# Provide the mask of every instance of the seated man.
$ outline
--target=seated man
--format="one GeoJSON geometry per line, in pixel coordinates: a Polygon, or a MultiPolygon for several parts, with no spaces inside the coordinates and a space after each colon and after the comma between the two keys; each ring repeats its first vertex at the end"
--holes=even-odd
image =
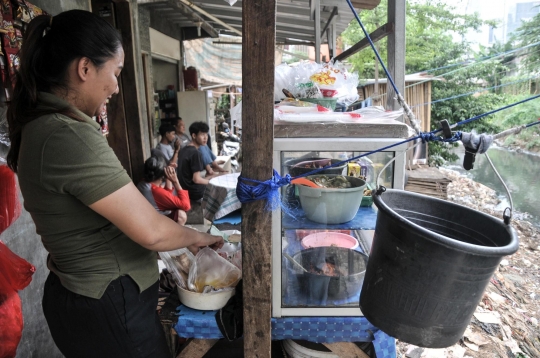
{"type": "Polygon", "coordinates": [[[228,171],[222,169],[219,165],[225,162],[221,160],[216,162],[216,157],[210,148],[211,142],[210,136],[208,134],[208,139],[207,144],[199,147],[199,152],[201,153],[204,167],[208,176],[214,174],[214,171],[223,173],[227,173],[228,171]]]}
{"type": "Polygon", "coordinates": [[[178,155],[180,148],[180,140],[176,138],[174,125],[167,123],[162,123],[159,128],[159,132],[161,136],[161,140],[155,148],[162,152],[166,159],[168,164],[177,163],[178,155]]]}
{"type": "Polygon", "coordinates": [[[220,174],[217,173],[211,174],[203,178],[200,172],[205,169],[199,148],[207,143],[209,127],[205,122],[195,122],[189,126],[189,130],[192,139],[190,143],[180,151],[178,158],[178,177],[180,185],[188,191],[190,200],[195,201],[202,199],[206,186],[210,179],[220,174]]]}
{"type": "Polygon", "coordinates": [[[180,187],[174,166],[168,166],[163,156],[153,156],[145,161],[144,174],[144,180],[140,182],[137,186],[140,191],[158,212],[169,217],[179,223],[180,225],[184,225],[187,219],[186,211],[190,210],[191,206],[188,192],[180,187]],[[173,193],[173,189],[176,189],[177,197],[173,193]],[[162,186],[165,179],[165,187],[162,186]]]}
{"type": "Polygon", "coordinates": [[[185,132],[185,124],[181,117],[178,117],[171,120],[171,123],[175,129],[175,138],[174,144],[178,139],[180,142],[180,146],[179,148],[181,149],[188,145],[191,141],[191,136],[186,133],[185,132]]]}

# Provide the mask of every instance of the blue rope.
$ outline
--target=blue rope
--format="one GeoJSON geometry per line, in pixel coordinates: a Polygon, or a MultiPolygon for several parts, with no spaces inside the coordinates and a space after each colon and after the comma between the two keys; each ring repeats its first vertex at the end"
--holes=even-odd
{"type": "Polygon", "coordinates": [[[359,17],[350,0],[346,0],[350,8],[361,28],[364,33],[365,36],[369,42],[371,47],[373,50],[385,73],[386,73],[388,81],[390,82],[393,88],[397,95],[401,94],[400,93],[384,63],[379,54],[367,31],[364,26],[359,17]]]}
{"type": "MultiPolygon", "coordinates": [[[[291,183],[291,177],[288,173],[285,177],[281,177],[278,172],[274,168],[272,179],[263,181],[245,178],[240,176],[238,182],[236,189],[236,195],[241,203],[247,203],[263,199],[267,199],[266,210],[273,211],[282,206],[280,197],[279,188],[291,183]],[[258,185],[252,185],[251,183],[254,183],[258,185]]],[[[287,208],[283,208],[287,211],[287,208]]]]}
{"type": "MultiPolygon", "coordinates": [[[[497,112],[503,110],[510,108],[519,104],[521,104],[540,97],[540,94],[533,96],[500,108],[487,112],[457,123],[451,126],[451,128],[454,128],[471,122],[486,116],[497,112]]],[[[442,129],[439,129],[435,132],[439,132],[443,130],[442,129]]]]}

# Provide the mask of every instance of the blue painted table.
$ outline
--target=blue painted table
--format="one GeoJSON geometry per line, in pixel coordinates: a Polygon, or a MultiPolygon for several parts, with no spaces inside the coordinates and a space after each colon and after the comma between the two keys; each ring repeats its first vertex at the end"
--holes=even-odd
{"type": "MultiPolygon", "coordinates": [[[[354,342],[373,342],[377,358],[396,358],[395,339],[387,335],[371,324],[363,317],[284,317],[271,319],[272,335],[272,340],[299,339],[319,343],[354,342]]],[[[224,338],[219,329],[215,320],[216,311],[205,311],[195,310],[182,305],[176,309],[179,316],[177,323],[173,326],[179,337],[212,340],[224,338]]]]}

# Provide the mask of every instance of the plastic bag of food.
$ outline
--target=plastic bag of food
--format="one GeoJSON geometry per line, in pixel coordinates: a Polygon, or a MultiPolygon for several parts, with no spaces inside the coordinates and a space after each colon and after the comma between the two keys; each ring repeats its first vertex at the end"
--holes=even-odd
{"type": "Polygon", "coordinates": [[[293,68],[293,75],[290,79],[292,82],[288,89],[293,93],[296,98],[322,98],[323,96],[319,87],[318,83],[312,80],[311,76],[315,73],[321,70],[322,65],[317,63],[311,62],[303,62],[293,68]]]}
{"type": "Polygon", "coordinates": [[[341,62],[337,61],[334,63],[330,62],[324,65],[320,70],[313,73],[310,78],[314,83],[318,85],[324,97],[331,98],[337,98],[337,102],[345,106],[347,106],[355,102],[359,97],[357,92],[358,76],[356,73],[350,73],[341,62]]]}
{"type": "Polygon", "coordinates": [[[189,250],[185,248],[164,252],[159,252],[159,255],[168,270],[173,276],[178,286],[185,289],[188,289],[188,285],[187,285],[189,273],[195,259],[195,257],[189,250]]]}
{"type": "Polygon", "coordinates": [[[201,293],[206,292],[210,289],[206,286],[210,286],[212,290],[218,290],[231,287],[235,287],[238,282],[241,278],[241,270],[231,263],[222,257],[215,251],[210,248],[206,247],[199,251],[195,258],[190,270],[188,280],[188,289],[201,293]]]}
{"type": "Polygon", "coordinates": [[[292,68],[286,64],[282,64],[275,67],[274,92],[274,101],[277,102],[286,97],[282,91],[284,88],[291,91],[292,84],[290,80],[291,76],[294,77],[293,72],[293,68],[292,68]]]}

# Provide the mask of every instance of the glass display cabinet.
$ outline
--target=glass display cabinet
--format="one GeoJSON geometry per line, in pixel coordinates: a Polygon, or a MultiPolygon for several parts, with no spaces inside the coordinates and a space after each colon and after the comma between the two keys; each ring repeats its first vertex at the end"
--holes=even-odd
{"type": "MultiPolygon", "coordinates": [[[[290,185],[282,188],[283,207],[272,214],[272,303],[273,317],[300,316],[362,316],[359,306],[359,297],[365,271],[369,249],[361,237],[370,230],[374,230],[377,212],[369,194],[362,198],[365,189],[375,189],[377,177],[385,165],[395,157],[395,161],[386,167],[381,174],[380,180],[385,187],[403,189],[404,181],[406,144],[401,144],[385,151],[372,154],[355,161],[351,164],[340,165],[315,175],[320,181],[337,183],[337,189],[321,189],[298,185],[290,185]],[[340,187],[344,179],[349,182],[340,187]],[[362,188],[362,179],[367,185],[362,188]],[[358,176],[361,180],[352,178],[358,176]]],[[[296,137],[276,137],[274,142],[273,167],[279,170],[281,176],[288,174],[294,177],[330,163],[335,163],[403,141],[406,132],[393,138],[364,138],[360,135],[354,138],[296,137]]]]}

